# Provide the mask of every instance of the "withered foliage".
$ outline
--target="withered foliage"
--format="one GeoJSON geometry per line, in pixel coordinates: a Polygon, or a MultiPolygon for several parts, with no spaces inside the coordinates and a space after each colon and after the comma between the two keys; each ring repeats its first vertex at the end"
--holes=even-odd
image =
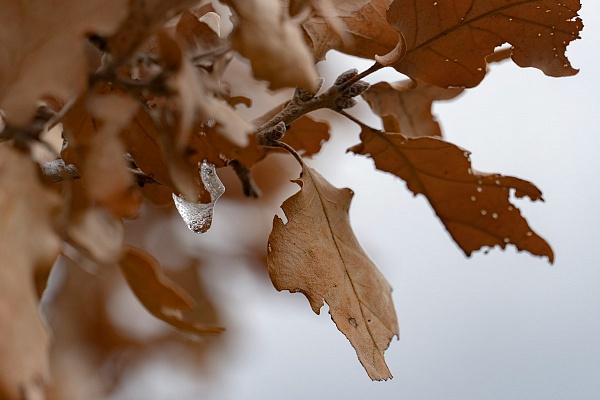
{"type": "MultiPolygon", "coordinates": [[[[102,398],[117,386],[127,362],[87,387],[81,383],[121,353],[133,360],[143,347],[175,342],[201,350],[206,335],[217,335],[224,329],[200,282],[195,259],[187,260],[186,276],[178,279],[137,243],[124,220],[133,219],[152,205],[178,210],[192,231],[203,232],[210,228],[214,208],[223,188],[216,171],[231,168],[248,197],[268,196],[286,169],[270,167],[265,178],[252,178],[272,154],[286,154],[301,163],[300,190],[281,205],[286,221],[276,216],[261,255],[276,289],[304,293],[317,315],[325,302],[338,329],[349,339],[371,380],[392,378],[383,354],[399,331],[390,286],[357,241],[348,216],[353,191],[333,187],[320,173],[306,165],[304,159],[318,153],[331,134],[329,124],[306,114],[324,108],[347,117],[360,126],[360,142],[347,151],[372,158],[376,168],[401,178],[412,193],[425,196],[451,237],[466,255],[486,247],[513,247],[553,261],[553,251],[511,201],[511,196],[542,200],[541,190],[520,178],[476,171],[467,151],[446,141],[432,112],[433,102],[452,99],[483,81],[490,62],[510,57],[518,66],[539,68],[546,75],[558,77],[576,74],[564,52],[582,29],[579,0],[443,0],[420,2],[397,0],[235,0],[217,1],[59,0],[6,0],[0,18],[0,312],[0,399],[102,398]],[[115,285],[127,286],[149,313],[175,328],[150,340],[131,339],[116,329],[107,309],[115,285]],[[325,89],[315,66],[331,49],[374,61],[367,71],[349,70],[325,89]],[[369,126],[347,112],[362,97],[382,121],[383,131],[369,126]],[[285,103],[247,118],[254,105],[284,88],[296,88],[285,103]],[[370,86],[361,79],[386,66],[399,71],[399,80],[370,86]],[[62,279],[47,281],[52,269],[61,266],[62,279]],[[175,329],[201,339],[189,344],[175,329]],[[40,300],[46,292],[54,293],[40,312],[40,300]],[[51,158],[40,156],[42,147],[55,152],[51,158]],[[242,95],[244,87],[261,88],[242,95]]],[[[166,220],[155,210],[156,224],[166,220]]]]}

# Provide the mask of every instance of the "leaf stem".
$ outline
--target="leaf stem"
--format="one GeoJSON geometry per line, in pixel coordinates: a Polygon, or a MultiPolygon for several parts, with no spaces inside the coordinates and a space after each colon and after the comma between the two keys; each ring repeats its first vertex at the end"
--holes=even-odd
{"type": "Polygon", "coordinates": [[[343,116],[355,123],[361,127],[361,129],[366,129],[371,130],[377,132],[383,133],[381,130],[373,128],[358,119],[345,111],[346,110],[339,110],[338,113],[343,116]]]}
{"type": "Polygon", "coordinates": [[[305,164],[302,158],[296,151],[293,147],[284,142],[280,141],[273,141],[269,144],[271,148],[272,147],[277,147],[285,149],[287,151],[294,156],[295,160],[296,159],[302,168],[305,164]]]}

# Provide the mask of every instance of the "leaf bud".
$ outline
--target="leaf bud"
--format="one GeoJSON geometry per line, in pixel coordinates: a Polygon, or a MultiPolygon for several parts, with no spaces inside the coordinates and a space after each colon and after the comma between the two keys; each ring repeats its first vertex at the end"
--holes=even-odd
{"type": "Polygon", "coordinates": [[[315,95],[305,90],[300,88],[296,88],[294,92],[293,97],[294,100],[298,100],[302,102],[305,102],[311,100],[315,95]]]}
{"type": "Polygon", "coordinates": [[[336,106],[340,108],[341,109],[345,109],[350,108],[354,106],[359,103],[354,98],[346,97],[339,97],[335,102],[336,106]]]}
{"type": "Polygon", "coordinates": [[[355,97],[361,94],[367,90],[370,86],[370,84],[364,81],[358,81],[352,85],[347,89],[344,91],[344,95],[350,97],[355,97]]]}
{"type": "Polygon", "coordinates": [[[316,87],[315,93],[312,93],[300,88],[296,88],[294,92],[293,97],[294,100],[298,100],[301,102],[305,102],[310,100],[315,97],[316,93],[320,90],[324,82],[324,77],[323,79],[322,77],[318,79],[316,87]]]}
{"type": "Polygon", "coordinates": [[[286,131],[286,126],[284,122],[280,121],[279,123],[265,131],[263,134],[263,137],[267,143],[273,141],[277,141],[281,139],[284,135],[286,131]]]}
{"type": "Polygon", "coordinates": [[[359,74],[357,69],[351,69],[347,71],[346,71],[340,75],[339,75],[335,81],[335,85],[337,86],[341,85],[349,80],[355,76],[359,74]]]}

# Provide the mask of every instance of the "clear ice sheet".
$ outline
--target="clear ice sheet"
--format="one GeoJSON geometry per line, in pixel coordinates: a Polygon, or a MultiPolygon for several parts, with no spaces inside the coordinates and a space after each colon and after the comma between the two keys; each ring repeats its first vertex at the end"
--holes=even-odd
{"type": "Polygon", "coordinates": [[[200,176],[203,183],[211,197],[211,203],[199,203],[188,201],[182,196],[177,195],[173,193],[173,199],[176,207],[183,220],[185,221],[189,229],[196,233],[204,233],[210,228],[213,216],[214,206],[219,197],[225,192],[225,188],[218,176],[214,165],[209,163],[205,160],[200,165],[200,176]]]}

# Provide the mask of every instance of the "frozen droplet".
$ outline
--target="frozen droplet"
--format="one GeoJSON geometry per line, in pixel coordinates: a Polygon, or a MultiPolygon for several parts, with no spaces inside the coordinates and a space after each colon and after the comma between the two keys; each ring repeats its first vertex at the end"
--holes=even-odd
{"type": "Polygon", "coordinates": [[[482,209],[481,211],[481,215],[485,216],[487,213],[487,211],[482,209]]]}
{"type": "Polygon", "coordinates": [[[492,216],[493,219],[497,219],[498,218],[498,214],[497,213],[493,213],[492,216]]]}
{"type": "Polygon", "coordinates": [[[180,196],[173,193],[173,199],[176,207],[183,220],[185,221],[189,229],[196,233],[204,233],[210,228],[212,221],[214,206],[219,197],[225,192],[225,188],[217,174],[214,165],[209,163],[205,160],[200,165],[200,175],[202,182],[212,198],[210,203],[199,203],[186,200],[183,196],[180,196]]]}
{"type": "Polygon", "coordinates": [[[470,200],[471,198],[471,201],[476,201],[476,196],[471,196],[470,200]]]}
{"type": "Polygon", "coordinates": [[[272,251],[272,247],[270,242],[269,242],[267,247],[268,253],[271,253],[272,251]]]}
{"type": "Polygon", "coordinates": [[[495,182],[496,185],[500,185],[501,181],[500,183],[500,180],[496,179],[495,182]]]}
{"type": "Polygon", "coordinates": [[[515,208],[513,206],[508,206],[508,211],[511,211],[515,208]]]}
{"type": "Polygon", "coordinates": [[[483,188],[482,190],[482,187],[478,186],[480,187],[477,187],[476,191],[477,189],[477,192],[482,192],[483,188]]]}
{"type": "Polygon", "coordinates": [[[510,241],[511,240],[507,237],[506,237],[503,239],[504,243],[509,243],[510,241]]]}
{"type": "Polygon", "coordinates": [[[526,236],[531,237],[533,234],[533,232],[529,231],[526,233],[526,236]]]}

